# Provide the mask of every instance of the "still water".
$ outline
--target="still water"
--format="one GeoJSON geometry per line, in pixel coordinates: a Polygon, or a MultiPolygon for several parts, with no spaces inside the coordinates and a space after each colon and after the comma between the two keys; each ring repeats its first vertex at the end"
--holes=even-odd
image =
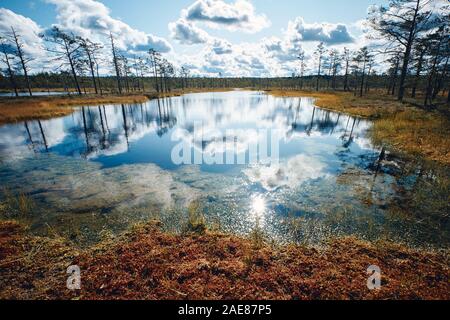
{"type": "Polygon", "coordinates": [[[38,233],[57,232],[81,243],[93,241],[125,229],[131,224],[151,218],[160,219],[167,230],[181,231],[186,222],[189,208],[195,203],[211,228],[246,235],[257,229],[273,241],[319,243],[331,236],[354,235],[370,240],[385,239],[405,242],[413,245],[446,247],[449,242],[447,168],[437,168],[427,163],[397,158],[373,146],[368,136],[371,123],[365,120],[316,108],[312,98],[277,98],[261,92],[234,91],[223,93],[202,93],[150,101],[143,104],[107,105],[79,108],[70,116],[43,121],[32,121],[0,127],[0,174],[4,216],[18,216],[31,224],[31,230],[38,233]],[[244,156],[247,161],[228,164],[206,163],[189,164],[173,161],[173,150],[181,143],[192,150],[191,160],[198,156],[222,155],[223,160],[230,151],[225,142],[231,135],[233,140],[232,159],[244,156]],[[277,152],[278,162],[248,161],[259,143],[258,136],[262,131],[267,138],[268,154],[275,152],[272,142],[274,132],[279,138],[277,152]],[[20,196],[26,200],[24,204],[12,198],[20,196]]]}
{"type": "MultiPolygon", "coordinates": [[[[34,97],[39,96],[50,96],[63,95],[67,95],[68,93],[69,92],[61,91],[35,91],[32,93],[34,97]]],[[[15,97],[15,93],[13,92],[0,92],[0,97],[15,97]]],[[[30,93],[26,92],[20,92],[17,94],[21,97],[28,97],[30,93]]]]}

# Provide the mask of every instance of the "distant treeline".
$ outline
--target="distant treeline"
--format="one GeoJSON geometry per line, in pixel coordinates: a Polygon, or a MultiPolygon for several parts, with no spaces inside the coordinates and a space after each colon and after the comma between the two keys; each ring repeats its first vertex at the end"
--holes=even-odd
{"type": "MultiPolygon", "coordinates": [[[[296,76],[280,78],[220,78],[198,77],[187,78],[173,77],[166,79],[167,85],[167,91],[187,89],[218,88],[248,88],[266,90],[264,89],[277,88],[291,90],[316,90],[318,82],[320,90],[329,90],[350,91],[359,94],[360,88],[360,74],[351,74],[346,77],[342,75],[330,76],[296,76]]],[[[41,73],[29,76],[29,80],[35,91],[49,92],[62,91],[73,93],[77,93],[72,75],[65,73],[41,73]]],[[[398,88],[398,80],[388,75],[375,75],[366,76],[364,83],[364,94],[373,90],[384,90],[387,94],[396,95],[398,88]]],[[[129,77],[122,93],[145,93],[156,92],[158,84],[154,77],[129,77]]],[[[118,93],[116,77],[112,76],[97,77],[97,88],[100,94],[118,93]]],[[[424,76],[417,78],[411,75],[406,78],[406,87],[410,89],[408,94],[412,95],[414,86],[424,88],[428,79],[424,76]]],[[[95,91],[90,77],[80,77],[79,82],[82,94],[94,93],[95,91]]],[[[0,91],[13,93],[10,82],[6,77],[0,76],[0,91]]],[[[16,81],[19,87],[23,88],[21,92],[26,92],[26,82],[24,76],[17,76],[16,81]]],[[[441,94],[447,93],[447,89],[443,88],[441,94]]]]}

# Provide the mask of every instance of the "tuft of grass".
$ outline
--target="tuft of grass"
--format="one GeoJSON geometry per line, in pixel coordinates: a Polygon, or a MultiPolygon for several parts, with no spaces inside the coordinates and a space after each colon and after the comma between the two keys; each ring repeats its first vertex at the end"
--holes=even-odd
{"type": "Polygon", "coordinates": [[[264,246],[265,242],[265,236],[263,230],[260,226],[259,220],[256,220],[255,226],[251,232],[249,236],[250,239],[252,243],[252,247],[257,250],[257,249],[261,249],[264,246]]]}
{"type": "Polygon", "coordinates": [[[16,195],[12,193],[9,189],[5,188],[3,190],[3,200],[0,204],[0,215],[7,218],[14,217],[27,217],[32,211],[35,206],[34,202],[32,198],[23,193],[20,193],[16,195]]]}
{"type": "Polygon", "coordinates": [[[193,233],[201,235],[205,234],[206,230],[207,230],[205,217],[204,216],[202,212],[202,209],[199,201],[196,200],[191,203],[188,208],[188,218],[185,230],[185,232],[189,233],[193,233]]]}

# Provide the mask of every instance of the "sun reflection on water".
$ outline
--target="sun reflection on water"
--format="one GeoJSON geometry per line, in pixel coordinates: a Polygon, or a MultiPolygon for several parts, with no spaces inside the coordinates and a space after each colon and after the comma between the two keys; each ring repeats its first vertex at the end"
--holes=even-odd
{"type": "Polygon", "coordinates": [[[266,202],[263,196],[259,195],[255,195],[252,199],[251,208],[251,213],[254,218],[259,220],[260,221],[262,220],[266,211],[266,202]]]}

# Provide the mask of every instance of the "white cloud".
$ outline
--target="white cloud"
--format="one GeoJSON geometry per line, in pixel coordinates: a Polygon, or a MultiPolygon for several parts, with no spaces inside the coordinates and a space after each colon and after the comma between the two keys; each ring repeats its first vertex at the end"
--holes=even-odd
{"type": "Polygon", "coordinates": [[[20,39],[25,54],[34,59],[40,58],[44,56],[45,52],[42,45],[42,40],[39,36],[39,34],[42,30],[38,24],[32,20],[21,15],[17,14],[10,10],[4,8],[0,8],[0,34],[6,38],[10,37],[12,32],[11,27],[13,27],[20,39]]]}
{"type": "Polygon", "coordinates": [[[324,23],[315,23],[309,24],[304,21],[302,17],[298,17],[293,21],[289,21],[287,33],[289,37],[292,41],[299,41],[308,42],[312,41],[323,42],[329,45],[333,45],[347,43],[352,43],[354,39],[348,30],[346,25],[342,24],[335,24],[323,22],[324,23]]]}
{"type": "Polygon", "coordinates": [[[219,55],[226,54],[231,54],[233,51],[232,45],[227,41],[222,39],[215,39],[212,41],[211,48],[215,54],[219,55]]]}
{"type": "Polygon", "coordinates": [[[264,39],[262,42],[265,49],[269,55],[276,59],[280,62],[297,61],[299,54],[304,52],[301,43],[298,41],[289,41],[289,39],[280,39],[276,37],[272,37],[264,39]]]}
{"type": "MultiPolygon", "coordinates": [[[[169,54],[164,56],[177,66],[187,66],[195,76],[216,76],[220,73],[224,76],[235,76],[239,77],[250,76],[288,76],[299,71],[298,55],[303,51],[306,57],[307,69],[314,70],[316,61],[312,59],[317,42],[322,40],[327,45],[342,51],[344,46],[353,51],[364,45],[371,46],[377,44],[364,36],[367,31],[362,20],[347,25],[327,23],[306,23],[301,16],[288,22],[280,37],[268,37],[247,42],[235,43],[212,35],[216,32],[206,29],[208,27],[222,30],[255,32],[271,24],[264,14],[256,13],[254,6],[247,0],[228,1],[220,0],[197,0],[182,11],[179,19],[169,24],[170,38],[186,45],[197,45],[193,48],[183,48],[184,52],[173,52],[171,45],[165,39],[136,29],[121,20],[113,18],[107,6],[99,1],[91,0],[44,0],[56,6],[56,23],[60,28],[105,44],[105,50],[101,54],[110,55],[108,38],[110,30],[115,37],[117,46],[128,53],[140,55],[150,48],[169,54]]],[[[32,63],[36,65],[51,67],[49,63],[43,63],[48,55],[43,49],[42,40],[36,35],[43,31],[35,22],[6,9],[0,9],[0,31],[9,29],[11,23],[22,36],[27,50],[37,57],[41,56],[46,58],[32,63]]],[[[110,69],[100,69],[103,74],[111,73],[110,69]]],[[[33,68],[34,72],[42,69],[33,68]]]]}
{"type": "Polygon", "coordinates": [[[250,33],[254,33],[270,26],[270,22],[264,14],[256,14],[254,7],[248,0],[238,0],[233,3],[227,3],[221,0],[197,0],[190,6],[182,11],[182,17],[189,21],[206,23],[209,27],[221,29],[223,28],[232,31],[242,31],[250,33]]]}
{"type": "Polygon", "coordinates": [[[183,18],[182,18],[177,21],[169,24],[169,29],[171,33],[171,37],[176,40],[183,44],[189,44],[187,45],[196,44],[200,44],[208,42],[210,40],[210,36],[203,30],[197,27],[192,23],[183,18]]]}
{"type": "Polygon", "coordinates": [[[102,3],[92,0],[46,0],[47,2],[55,5],[57,12],[57,24],[61,29],[72,32],[77,35],[94,40],[100,41],[109,35],[110,32],[116,37],[117,46],[121,49],[133,49],[131,48],[146,50],[153,48],[161,52],[167,52],[171,50],[171,46],[165,39],[134,29],[127,24],[117,19],[112,18],[110,14],[110,10],[102,3]]]}

